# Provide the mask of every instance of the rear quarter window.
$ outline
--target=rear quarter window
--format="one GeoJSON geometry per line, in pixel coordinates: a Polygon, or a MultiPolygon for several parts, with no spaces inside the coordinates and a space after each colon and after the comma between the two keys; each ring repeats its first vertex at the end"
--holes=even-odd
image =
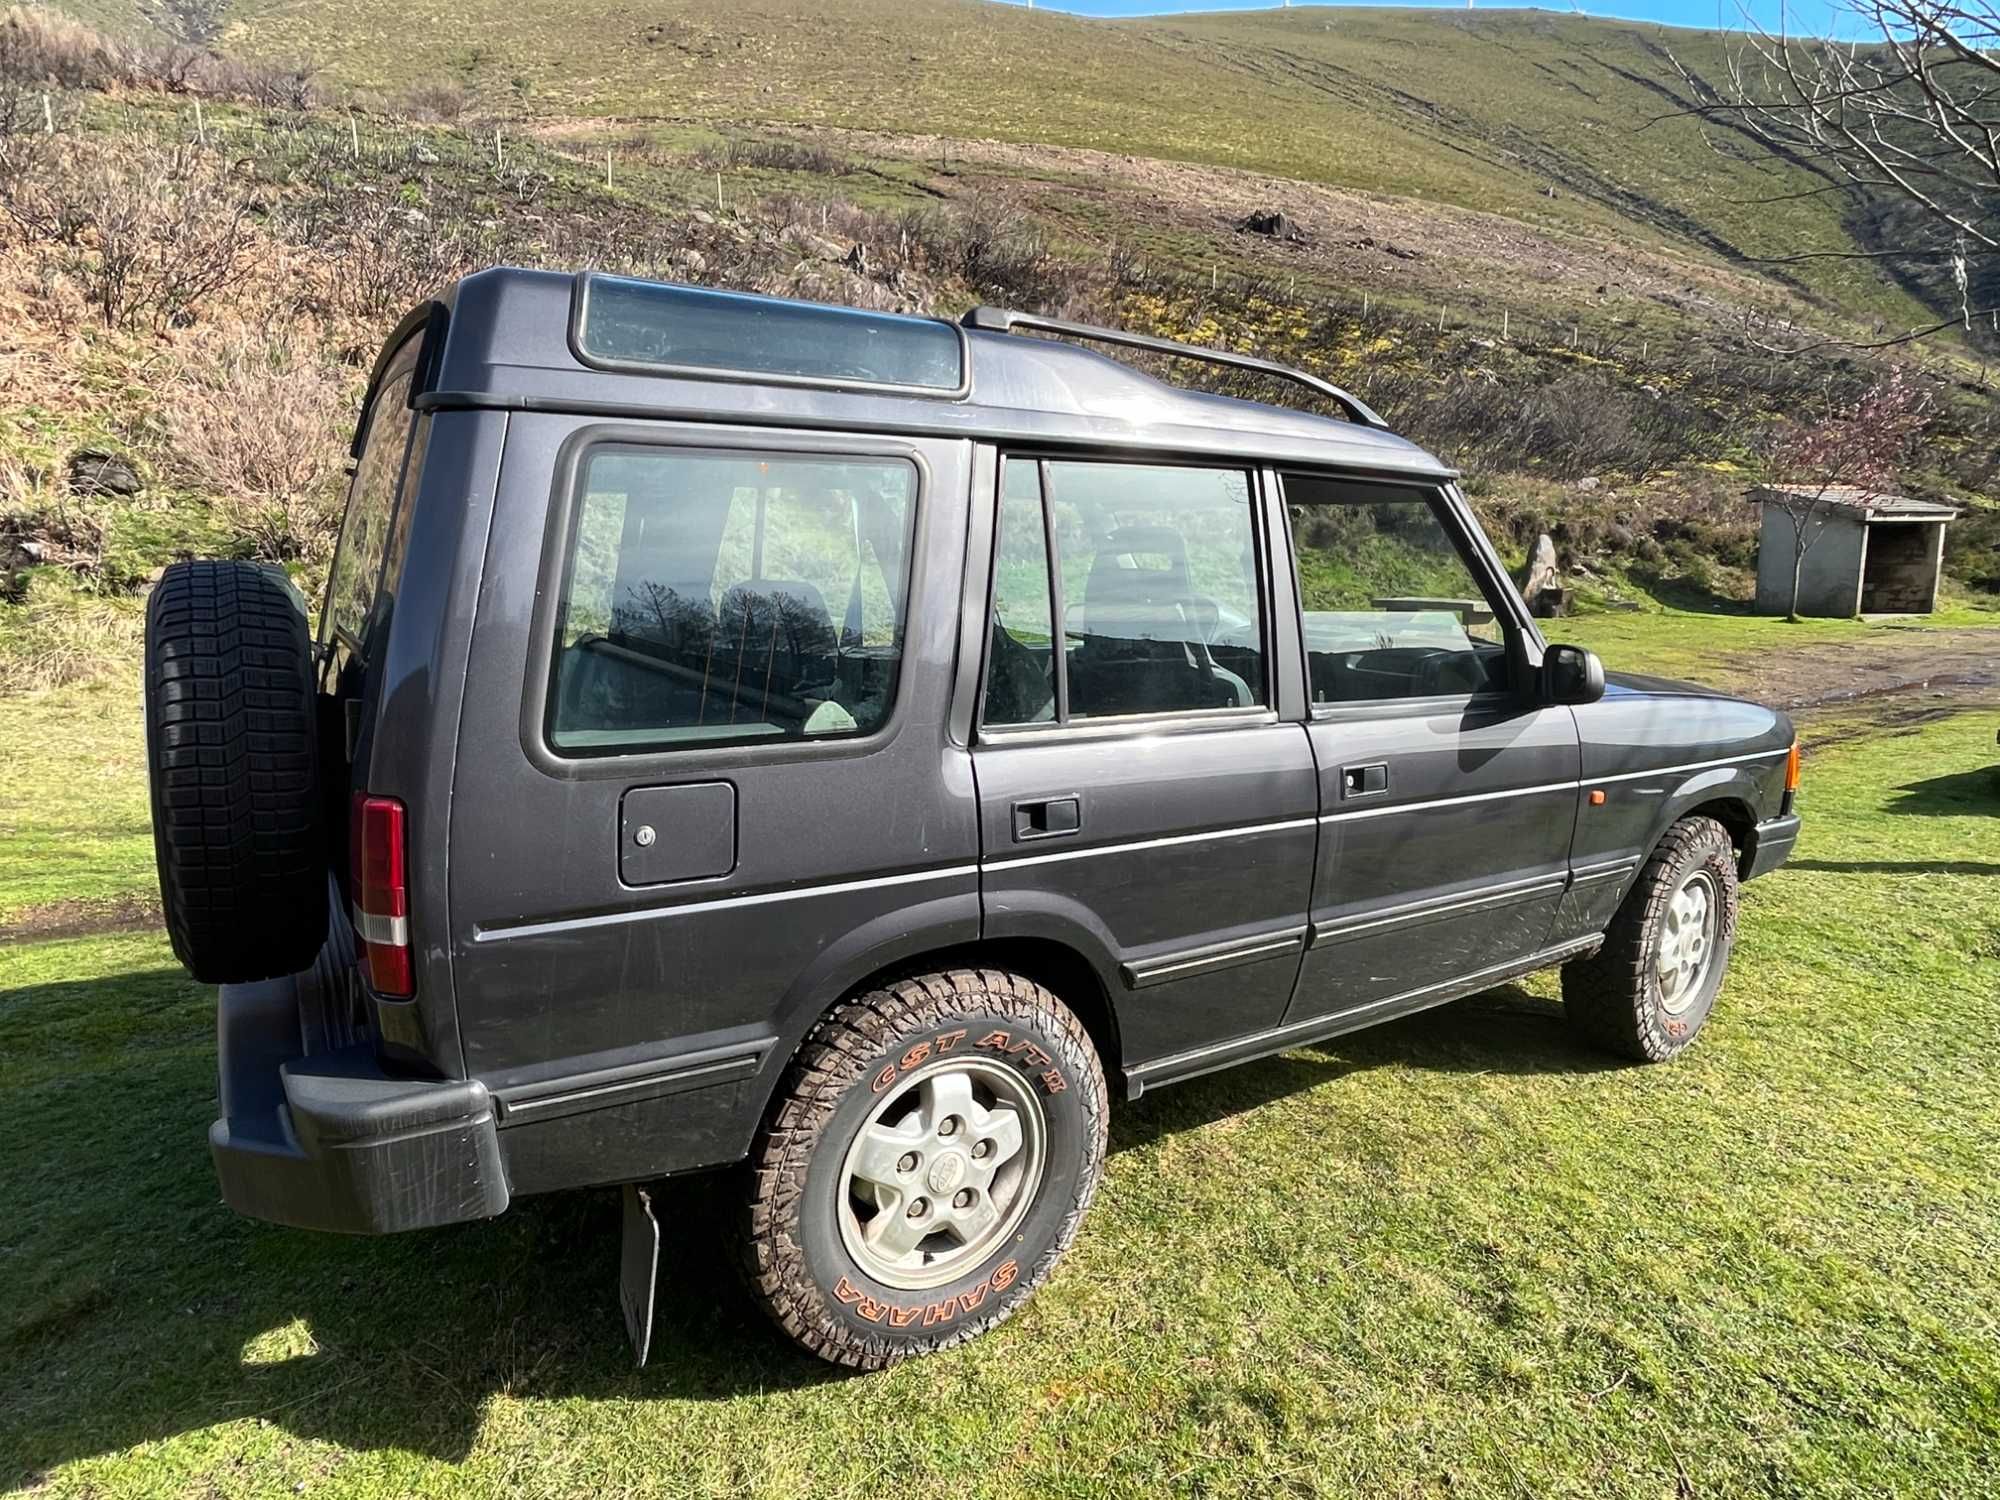
{"type": "Polygon", "coordinates": [[[578,468],[545,725],[551,747],[566,755],[616,754],[705,743],[835,739],[868,734],[886,723],[900,671],[917,490],[917,471],[905,461],[605,446],[588,451],[578,468]]]}
{"type": "Polygon", "coordinates": [[[330,573],[323,639],[365,661],[384,585],[385,561],[402,550],[391,542],[407,532],[407,519],[398,517],[398,500],[410,450],[413,421],[408,399],[417,351],[414,340],[399,355],[377,390],[364,420],[369,424],[350,488],[348,503],[330,573]]]}

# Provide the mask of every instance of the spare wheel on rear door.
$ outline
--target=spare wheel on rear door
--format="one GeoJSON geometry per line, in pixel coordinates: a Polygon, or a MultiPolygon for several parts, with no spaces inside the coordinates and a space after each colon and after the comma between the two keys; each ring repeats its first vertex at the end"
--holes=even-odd
{"type": "Polygon", "coordinates": [[[193,561],[170,566],[153,591],[147,608],[144,675],[149,785],[163,911],[174,953],[197,979],[217,983],[246,982],[294,973],[313,962],[327,931],[326,816],[321,792],[311,645],[302,598],[280,569],[247,562],[193,561]]]}

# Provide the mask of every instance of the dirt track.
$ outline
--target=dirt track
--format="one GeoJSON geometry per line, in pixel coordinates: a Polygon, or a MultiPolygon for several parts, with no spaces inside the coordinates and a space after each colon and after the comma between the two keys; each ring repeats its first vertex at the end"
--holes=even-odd
{"type": "Polygon", "coordinates": [[[2000,703],[2000,630],[1980,629],[1926,631],[1914,629],[1885,638],[1817,646],[1794,652],[1737,653],[1725,665],[1733,688],[1746,696],[1789,710],[1826,707],[1860,700],[1928,692],[1969,704],[2000,703]]]}

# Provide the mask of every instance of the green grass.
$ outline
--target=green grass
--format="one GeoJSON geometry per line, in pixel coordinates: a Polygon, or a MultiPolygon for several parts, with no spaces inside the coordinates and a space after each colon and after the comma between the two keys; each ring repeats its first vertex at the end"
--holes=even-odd
{"type": "MultiPolygon", "coordinates": [[[[1750,889],[1725,1002],[1695,1051],[1665,1069],[1615,1068],[1568,1037],[1542,980],[1157,1094],[1117,1111],[1105,1185],[1071,1259],[1016,1321],[965,1349],[877,1376],[846,1377],[790,1351],[734,1289],[721,1245],[729,1182],[673,1184],[654,1365],[630,1370],[614,1294],[614,1200],[603,1192],[527,1200],[496,1222],[377,1241],[318,1236],[239,1221],[220,1205],[201,1138],[214,1106],[212,995],[180,975],[158,935],[142,932],[0,947],[0,1480],[55,1495],[588,1493],[927,1494],[1983,1495],[2000,1439],[2000,1077],[1990,1065],[2000,958],[1992,917],[2000,867],[1999,710],[1953,713],[1926,700],[1912,723],[1814,719],[1798,859],[1750,889]]],[[[0,712],[7,801],[0,892],[18,904],[129,895],[148,878],[129,689],[64,691],[0,712]]]]}
{"type": "Polygon", "coordinates": [[[137,666],[129,654],[107,679],[88,686],[0,700],[0,928],[31,914],[47,915],[53,907],[74,909],[78,915],[157,900],[152,839],[144,774],[145,754],[137,666]]]}

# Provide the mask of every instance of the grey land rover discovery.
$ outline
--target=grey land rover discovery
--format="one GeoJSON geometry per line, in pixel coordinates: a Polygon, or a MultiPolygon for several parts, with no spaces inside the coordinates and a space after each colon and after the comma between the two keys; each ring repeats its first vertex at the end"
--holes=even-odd
{"type": "Polygon", "coordinates": [[[1794,734],[1781,714],[1668,681],[1607,677],[1588,651],[1545,644],[1445,467],[1325,381],[1250,358],[983,308],[956,324],[616,278],[498,270],[470,277],[402,322],[379,357],[355,438],[352,489],[318,629],[281,573],[240,562],[170,568],[148,608],[146,710],[159,876],[175,953],[219,992],[220,1114],[209,1140],[226,1201],[245,1214],[300,1227],[375,1234],[499,1215],[515,1196],[603,1183],[626,1189],[626,1308],[643,1360],[659,1234],[641,1184],[666,1175],[737,1166],[749,1284],[785,1332],[823,1358],[868,1369],[967,1340],[1015,1311],[1078,1234],[1101,1170],[1111,1100],[1389,1019],[1560,963],[1567,1013],[1589,1038],[1635,1060],[1671,1058],[1701,1030],[1730,960],[1740,883],[1781,863],[1796,839],[1794,734]],[[1138,347],[1142,361],[1202,360],[1296,386],[1339,417],[1180,389],[1098,350],[1138,347]]]}

